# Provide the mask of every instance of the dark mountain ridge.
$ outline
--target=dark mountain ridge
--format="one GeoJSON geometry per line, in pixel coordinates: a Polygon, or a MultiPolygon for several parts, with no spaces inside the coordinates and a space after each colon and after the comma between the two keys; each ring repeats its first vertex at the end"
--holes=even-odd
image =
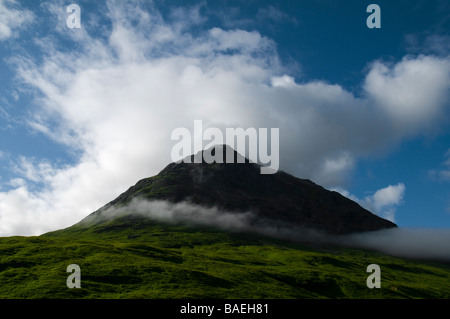
{"type": "MultiPolygon", "coordinates": [[[[164,200],[174,203],[186,201],[195,204],[207,207],[217,207],[226,211],[239,213],[252,212],[260,219],[289,226],[316,230],[329,234],[336,235],[378,230],[397,226],[393,223],[373,214],[356,203],[336,192],[327,190],[309,180],[295,177],[282,171],[271,174],[260,174],[260,165],[251,162],[233,150],[234,158],[234,163],[213,163],[209,164],[202,160],[194,164],[194,159],[200,155],[203,160],[203,151],[189,157],[191,163],[184,161],[171,163],[155,176],[141,180],[108,204],[88,216],[85,220],[91,220],[96,216],[108,214],[108,208],[115,207],[123,207],[134,199],[157,200],[164,200]]],[[[225,160],[225,146],[215,146],[211,154],[221,150],[225,160]]]]}

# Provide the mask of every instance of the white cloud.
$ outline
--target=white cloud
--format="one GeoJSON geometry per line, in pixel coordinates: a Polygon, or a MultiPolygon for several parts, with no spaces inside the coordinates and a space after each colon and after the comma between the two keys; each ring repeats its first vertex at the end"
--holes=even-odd
{"type": "Polygon", "coordinates": [[[405,187],[403,183],[400,183],[396,185],[390,185],[387,187],[379,190],[371,197],[365,199],[369,207],[374,207],[374,211],[385,217],[385,218],[394,222],[395,220],[395,208],[402,203],[404,196],[405,191],[405,187]]]}
{"type": "MultiPolygon", "coordinates": [[[[167,23],[156,10],[143,11],[137,3],[110,2],[105,13],[112,21],[111,32],[108,39],[98,39],[86,29],[71,39],[77,42],[78,51],[58,50],[59,44],[53,37],[36,41],[46,49],[44,60],[36,61],[18,57],[14,61],[18,75],[24,83],[38,90],[44,96],[36,101],[38,107],[28,121],[30,126],[67,147],[78,155],[73,165],[60,166],[46,158],[42,160],[23,158],[16,164],[26,185],[16,179],[13,184],[18,188],[0,194],[2,205],[0,234],[32,234],[69,226],[112,199],[140,179],[157,173],[170,162],[172,130],[179,127],[193,128],[193,120],[202,119],[205,126],[222,128],[231,127],[280,128],[280,168],[299,177],[310,178],[326,187],[341,186],[346,180],[359,156],[372,154],[412,135],[412,123],[418,128],[437,120],[450,85],[444,74],[450,70],[449,59],[427,57],[408,58],[389,68],[379,61],[370,68],[366,81],[366,97],[357,97],[339,85],[315,81],[297,83],[280,64],[273,41],[253,31],[212,28],[195,36],[189,32],[189,26],[203,21],[193,13],[192,18],[167,23]],[[398,89],[400,98],[396,98],[392,88],[398,89]],[[43,184],[39,190],[32,188],[36,184],[43,184]],[[398,107],[399,111],[392,111],[387,107],[398,107]]],[[[403,193],[398,185],[371,198],[372,205],[386,210],[399,205],[393,200],[403,193]]]]}
{"type": "Polygon", "coordinates": [[[326,158],[322,161],[322,165],[318,166],[318,172],[312,178],[316,180],[320,180],[322,184],[327,185],[338,185],[342,183],[346,178],[347,174],[353,170],[354,164],[354,158],[347,153],[343,153],[334,158],[326,158]]]}
{"type": "Polygon", "coordinates": [[[448,88],[450,81],[450,60],[423,55],[416,57],[407,56],[399,63],[390,68],[382,63],[376,62],[372,65],[365,82],[365,89],[378,106],[388,114],[387,120],[394,121],[398,129],[405,133],[416,133],[424,127],[432,124],[436,118],[442,115],[447,102],[449,101],[448,88]]]}
{"type": "Polygon", "coordinates": [[[19,5],[17,1],[13,0],[0,0],[0,41],[2,41],[15,36],[16,31],[23,27],[25,25],[29,23],[34,19],[34,15],[31,11],[27,10],[22,10],[19,5]]]}
{"type": "Polygon", "coordinates": [[[271,79],[271,85],[274,87],[295,87],[296,83],[295,84],[295,79],[291,76],[284,74],[286,75],[273,77],[271,79]]]}
{"type": "Polygon", "coordinates": [[[378,210],[388,206],[397,205],[402,201],[405,189],[404,183],[400,183],[396,185],[389,185],[388,187],[378,190],[372,197],[372,202],[375,208],[378,210]]]}
{"type": "Polygon", "coordinates": [[[358,203],[363,207],[375,214],[388,220],[395,222],[395,218],[396,208],[403,203],[404,196],[406,189],[405,185],[403,183],[399,183],[396,185],[388,185],[388,186],[378,190],[372,195],[367,196],[363,198],[359,198],[346,190],[341,188],[337,188],[333,189],[341,194],[346,197],[358,203]]]}

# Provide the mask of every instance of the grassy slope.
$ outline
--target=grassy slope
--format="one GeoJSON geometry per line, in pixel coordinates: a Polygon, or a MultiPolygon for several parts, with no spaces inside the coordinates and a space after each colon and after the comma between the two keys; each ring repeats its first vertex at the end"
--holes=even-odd
{"type": "Polygon", "coordinates": [[[7,298],[412,298],[450,298],[450,266],[432,262],[422,262],[406,260],[368,251],[339,248],[312,248],[253,235],[233,234],[209,229],[147,223],[131,224],[125,221],[117,221],[80,232],[77,227],[37,237],[16,237],[0,238],[0,298],[7,298]],[[381,289],[368,289],[366,285],[366,266],[374,262],[381,267],[381,289]],[[67,274],[66,267],[70,264],[78,264],[81,268],[81,289],[69,289],[66,285],[67,274]]]}

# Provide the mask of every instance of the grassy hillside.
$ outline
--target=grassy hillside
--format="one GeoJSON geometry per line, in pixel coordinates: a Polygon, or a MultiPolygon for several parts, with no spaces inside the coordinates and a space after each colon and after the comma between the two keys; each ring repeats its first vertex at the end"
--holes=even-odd
{"type": "Polygon", "coordinates": [[[37,237],[16,237],[0,238],[0,298],[7,298],[330,298],[450,298],[450,266],[434,262],[420,262],[391,257],[375,252],[341,248],[313,248],[254,235],[236,234],[204,228],[158,224],[149,221],[137,223],[128,219],[120,219],[86,229],[77,226],[37,237]],[[381,289],[369,289],[366,285],[366,267],[374,262],[381,267],[381,289]],[[66,271],[68,264],[78,264],[81,269],[81,288],[67,289],[66,280],[69,275],[66,271]]]}

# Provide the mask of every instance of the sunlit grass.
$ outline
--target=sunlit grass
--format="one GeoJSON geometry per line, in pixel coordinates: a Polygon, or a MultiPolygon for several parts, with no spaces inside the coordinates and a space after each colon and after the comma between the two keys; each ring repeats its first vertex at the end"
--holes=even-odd
{"type": "Polygon", "coordinates": [[[329,298],[450,298],[450,266],[435,262],[423,262],[401,259],[369,251],[333,247],[313,248],[254,235],[222,232],[208,229],[150,223],[131,226],[125,220],[83,230],[77,227],[39,237],[16,237],[0,238],[0,298],[7,298],[329,298]],[[381,289],[369,289],[366,285],[366,266],[373,263],[381,267],[381,289]],[[67,274],[66,267],[70,264],[78,264],[81,269],[81,289],[69,289],[66,285],[67,274]]]}

